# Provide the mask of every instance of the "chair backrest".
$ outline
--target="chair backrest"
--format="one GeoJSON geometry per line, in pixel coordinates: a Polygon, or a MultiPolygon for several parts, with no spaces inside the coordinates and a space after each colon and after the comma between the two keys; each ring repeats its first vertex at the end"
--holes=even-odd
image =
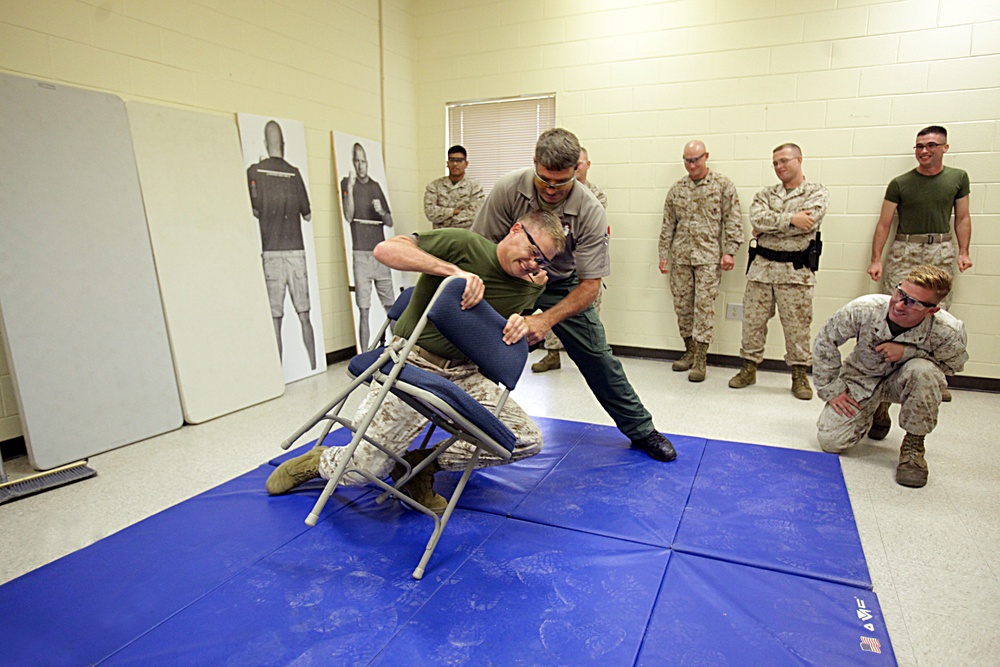
{"type": "Polygon", "coordinates": [[[408,287],[397,297],[394,303],[390,308],[387,314],[387,318],[393,321],[397,321],[403,313],[408,305],[412,296],[414,289],[413,287],[408,287]]]}
{"type": "Polygon", "coordinates": [[[507,321],[484,300],[471,309],[462,310],[460,304],[466,283],[464,278],[448,277],[441,285],[427,315],[441,334],[479,367],[480,373],[511,390],[515,387],[522,373],[528,353],[528,346],[526,338],[513,345],[506,345],[502,339],[502,331],[507,321]]]}
{"type": "Polygon", "coordinates": [[[396,322],[405,310],[409,303],[413,292],[414,287],[408,287],[400,293],[388,311],[386,319],[377,333],[367,342],[367,346],[364,351],[371,351],[376,349],[385,344],[386,340],[385,334],[389,329],[391,323],[396,322]]]}

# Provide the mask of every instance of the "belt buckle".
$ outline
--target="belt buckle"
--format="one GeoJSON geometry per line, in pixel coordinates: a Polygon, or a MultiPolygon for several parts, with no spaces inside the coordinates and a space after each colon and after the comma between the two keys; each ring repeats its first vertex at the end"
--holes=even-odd
{"type": "Polygon", "coordinates": [[[926,244],[933,244],[936,242],[935,239],[936,234],[930,233],[928,234],[927,235],[926,244]]]}

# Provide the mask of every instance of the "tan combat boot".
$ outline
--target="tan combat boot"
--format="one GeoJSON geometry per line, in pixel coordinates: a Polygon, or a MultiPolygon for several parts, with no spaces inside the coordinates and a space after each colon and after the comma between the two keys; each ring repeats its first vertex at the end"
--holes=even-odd
{"type": "Polygon", "coordinates": [[[688,380],[692,382],[701,382],[705,380],[706,376],[706,359],[708,343],[694,341],[694,356],[692,366],[689,372],[688,380]]]}
{"type": "Polygon", "coordinates": [[[531,365],[532,372],[541,373],[561,368],[561,364],[560,355],[558,350],[548,350],[542,360],[531,365]]]}
{"type": "Polygon", "coordinates": [[[928,467],[924,457],[924,436],[907,433],[904,438],[901,447],[899,461],[896,472],[896,480],[898,484],[917,488],[925,486],[928,476],[928,467]]]}
{"type": "Polygon", "coordinates": [[[677,360],[672,365],[672,371],[687,371],[691,369],[694,361],[694,356],[695,344],[691,336],[683,338],[686,350],[683,356],[677,360]]]}
{"type": "Polygon", "coordinates": [[[889,414],[890,402],[881,402],[873,416],[872,423],[869,429],[868,434],[869,439],[876,440],[881,440],[885,438],[891,428],[891,418],[889,414]]]}
{"type": "Polygon", "coordinates": [[[942,402],[952,402],[952,395],[946,386],[941,393],[941,398],[942,402]]]}
{"type": "MultiPolygon", "coordinates": [[[[434,474],[442,469],[436,459],[399,488],[397,489],[439,516],[444,513],[448,503],[446,499],[434,491],[433,484],[434,474]]],[[[405,452],[402,457],[413,468],[425,459],[432,453],[433,449],[419,449],[405,452]]],[[[397,463],[389,474],[397,483],[406,473],[406,469],[401,465],[397,463]]]]}
{"type": "Polygon", "coordinates": [[[329,448],[322,446],[316,446],[308,452],[297,457],[287,460],[275,468],[266,481],[266,489],[270,495],[280,495],[288,492],[305,482],[320,476],[319,467],[322,452],[329,448]]]}
{"type": "Polygon", "coordinates": [[[728,386],[732,388],[741,389],[756,383],[756,377],[757,363],[746,359],[742,360],[743,365],[740,371],[733,377],[729,381],[728,386]]]}
{"type": "Polygon", "coordinates": [[[792,367],[792,382],[791,391],[796,398],[802,400],[810,400],[813,396],[813,392],[806,373],[806,367],[802,365],[796,365],[792,367]]]}

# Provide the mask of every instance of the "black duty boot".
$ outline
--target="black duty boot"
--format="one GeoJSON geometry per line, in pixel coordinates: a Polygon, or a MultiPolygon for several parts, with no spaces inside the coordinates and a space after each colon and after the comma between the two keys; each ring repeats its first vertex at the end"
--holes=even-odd
{"type": "Polygon", "coordinates": [[[876,441],[884,439],[891,428],[891,418],[889,414],[890,403],[886,402],[881,402],[873,416],[872,423],[867,434],[869,438],[876,441]]]}
{"type": "Polygon", "coordinates": [[[636,439],[631,441],[631,446],[636,449],[643,451],[656,460],[667,462],[672,461],[676,458],[677,454],[671,442],[659,432],[655,431],[650,434],[642,438],[636,439]]]}

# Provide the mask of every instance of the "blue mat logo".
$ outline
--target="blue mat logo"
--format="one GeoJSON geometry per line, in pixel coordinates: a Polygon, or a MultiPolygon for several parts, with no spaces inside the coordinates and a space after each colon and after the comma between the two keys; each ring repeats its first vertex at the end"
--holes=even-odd
{"type": "MultiPolygon", "coordinates": [[[[870,632],[875,632],[873,620],[874,616],[863,599],[855,597],[857,607],[856,611],[858,619],[863,623],[863,628],[870,632]]],[[[860,646],[861,650],[866,652],[881,653],[881,645],[879,639],[872,637],[867,637],[862,635],[860,638],[860,646]]]]}

